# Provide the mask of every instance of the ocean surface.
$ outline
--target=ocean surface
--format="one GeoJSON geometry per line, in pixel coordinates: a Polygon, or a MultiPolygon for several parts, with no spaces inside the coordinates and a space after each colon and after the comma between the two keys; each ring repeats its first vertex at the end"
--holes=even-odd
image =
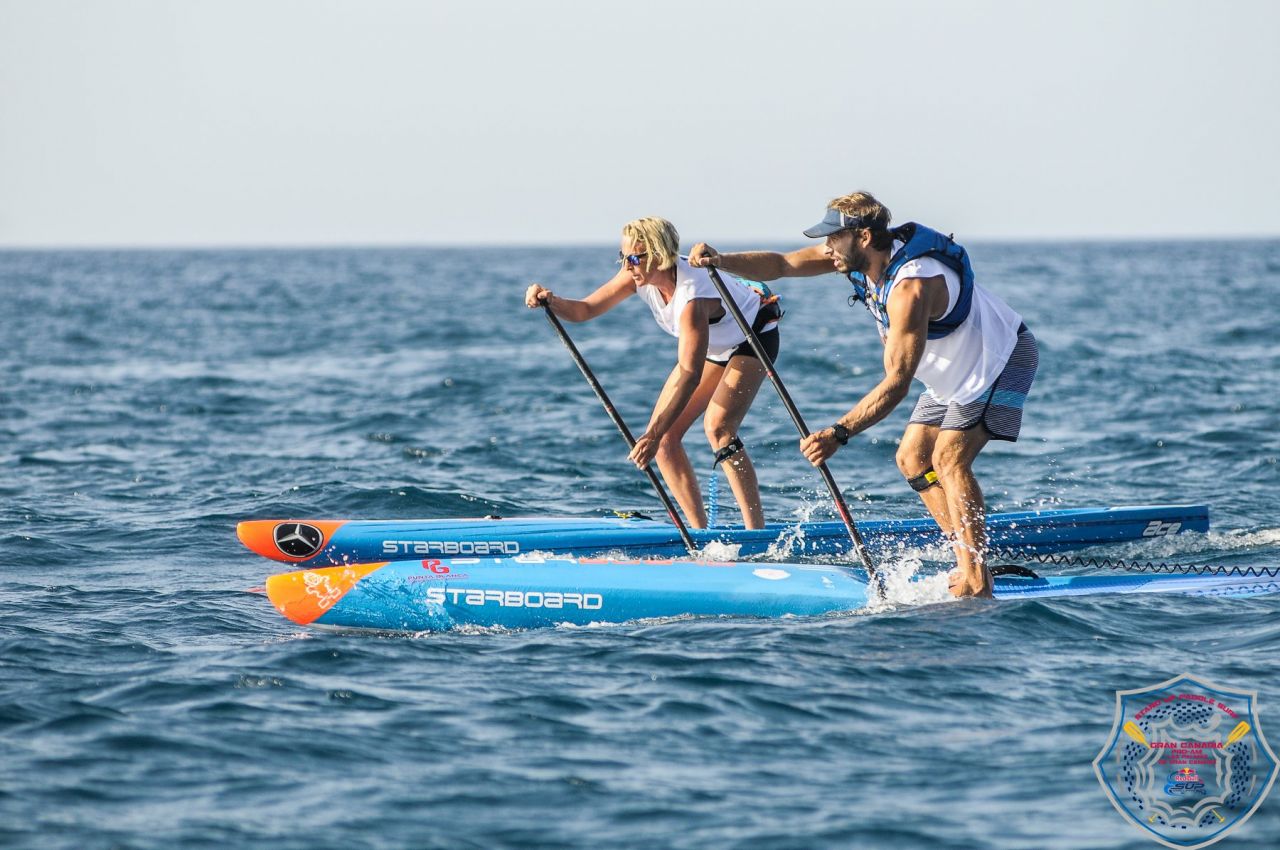
{"type": "MultiPolygon", "coordinates": [[[[614,272],[612,247],[380,250],[0,252],[0,300],[5,314],[0,385],[0,846],[26,848],[1052,848],[1156,847],[1112,808],[1090,766],[1111,732],[1116,690],[1146,687],[1184,672],[1259,694],[1261,727],[1280,743],[1280,596],[1237,599],[1125,596],[1003,603],[907,598],[877,612],[779,622],[698,619],[528,631],[384,636],[307,631],[283,619],[254,588],[279,567],[241,548],[233,530],[239,519],[285,517],[377,518],[554,515],[661,509],[606,416],[544,318],[521,303],[532,279],[568,296],[584,294],[614,272]]],[[[991,509],[1194,501],[1212,506],[1213,532],[1094,551],[1126,558],[1280,567],[1280,241],[969,245],[980,279],[1022,313],[1041,343],[1041,365],[1018,444],[993,444],[977,466],[991,509]]],[[[779,284],[786,308],[779,370],[809,423],[828,424],[880,378],[880,347],[869,317],[835,276],[779,284]]],[[[674,359],[674,346],[635,300],[571,333],[637,434],[674,359]]],[[[759,466],[770,520],[830,516],[821,482],[797,454],[794,428],[767,385],[741,431],[759,466]]],[[[892,462],[909,403],[886,422],[852,441],[831,463],[857,518],[920,516],[922,509],[892,462]]],[[[1280,847],[1280,793],[1221,846],[1280,847]]],[[[686,441],[701,474],[712,460],[698,429],[686,441]]],[[[722,483],[721,519],[737,519],[722,483]]]]}

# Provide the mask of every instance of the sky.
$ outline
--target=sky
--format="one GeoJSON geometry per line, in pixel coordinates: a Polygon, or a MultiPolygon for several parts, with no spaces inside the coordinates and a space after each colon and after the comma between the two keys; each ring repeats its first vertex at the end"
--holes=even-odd
{"type": "Polygon", "coordinates": [[[875,192],[896,217],[981,239],[1280,236],[1280,2],[913,0],[810,2],[386,0],[0,0],[0,247],[538,244],[611,243],[625,221],[650,214],[669,218],[692,240],[798,242],[832,197],[859,189],[875,192]]]}

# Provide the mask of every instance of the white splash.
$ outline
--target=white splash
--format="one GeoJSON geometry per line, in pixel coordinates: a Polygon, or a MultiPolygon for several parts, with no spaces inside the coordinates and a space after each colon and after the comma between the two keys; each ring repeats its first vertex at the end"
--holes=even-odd
{"type": "Polygon", "coordinates": [[[794,524],[788,525],[774,542],[770,544],[765,553],[765,557],[772,559],[784,558],[790,555],[803,552],[805,547],[805,535],[803,524],[811,521],[814,513],[823,505],[819,502],[804,502],[792,512],[796,519],[794,524]]]}
{"type": "Polygon", "coordinates": [[[906,555],[891,559],[883,559],[877,565],[877,571],[883,580],[883,597],[871,597],[864,613],[881,613],[904,607],[913,607],[952,601],[956,599],[948,591],[948,576],[946,571],[922,575],[919,572],[924,563],[917,555],[906,555]]]}
{"type": "Polygon", "coordinates": [[[698,552],[699,559],[720,562],[730,562],[738,560],[742,544],[730,544],[717,541],[711,541],[698,552]]]}

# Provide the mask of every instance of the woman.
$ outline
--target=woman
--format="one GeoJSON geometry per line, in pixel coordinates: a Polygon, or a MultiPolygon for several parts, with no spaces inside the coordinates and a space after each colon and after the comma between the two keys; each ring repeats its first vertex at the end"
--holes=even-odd
{"type": "MultiPolygon", "coordinates": [[[[623,269],[583,300],[565,300],[535,282],[527,288],[526,303],[531,309],[547,305],[559,318],[582,323],[605,313],[635,294],[649,306],[659,326],[678,340],[678,360],[659,396],[645,432],[638,438],[629,458],[641,469],[655,459],[690,524],[699,529],[708,525],[698,480],[681,442],[695,419],[704,414],[704,430],[718,462],[724,461],[726,474],[748,530],[763,527],[764,519],[755,470],[736,433],[766,374],[766,367],[757,358],[733,316],[729,314],[706,270],[692,267],[679,254],[679,236],[674,226],[663,218],[651,217],[632,221],[623,228],[618,261],[623,269]]],[[[731,296],[758,335],[769,360],[776,358],[779,342],[777,323],[780,313],[774,297],[765,295],[732,276],[722,275],[731,296]]]]}

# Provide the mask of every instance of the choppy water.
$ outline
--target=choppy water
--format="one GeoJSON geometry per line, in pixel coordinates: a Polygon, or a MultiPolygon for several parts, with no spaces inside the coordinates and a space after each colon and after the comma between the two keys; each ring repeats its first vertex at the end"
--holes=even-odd
{"type": "MultiPolygon", "coordinates": [[[[1264,729],[1280,737],[1280,599],[1094,598],[1043,602],[901,605],[885,613],[789,622],[698,620],[519,633],[387,637],[310,633],[282,620],[252,588],[274,568],[238,547],[236,520],[289,514],[356,518],[591,513],[610,508],[656,508],[645,482],[625,463],[625,448],[544,320],[520,306],[524,283],[536,278],[567,294],[582,293],[612,272],[609,248],[442,250],[0,253],[0,285],[6,316],[0,387],[0,845],[38,848],[331,847],[1135,848],[1153,846],[1111,809],[1090,768],[1111,727],[1115,690],[1148,686],[1183,671],[1260,693],[1264,729]]],[[[1215,533],[1117,549],[1114,554],[1268,566],[1280,564],[1280,403],[1277,399],[1280,243],[972,245],[980,276],[1024,314],[1042,344],[1041,370],[1018,446],[996,445],[978,467],[992,507],[1191,501],[1212,505],[1215,533]]],[[[787,307],[780,370],[810,422],[827,423],[877,380],[880,352],[868,318],[834,278],[781,284],[787,307]]],[[[639,427],[675,353],[636,301],[573,334],[627,418],[639,427]]],[[[795,454],[793,427],[766,387],[743,432],[756,455],[772,520],[823,509],[817,480],[795,454]]],[[[908,405],[832,463],[859,516],[916,516],[921,510],[891,460],[908,405]]],[[[1224,847],[1271,848],[1280,844],[1280,798],[1271,799],[1224,847]]]]}

